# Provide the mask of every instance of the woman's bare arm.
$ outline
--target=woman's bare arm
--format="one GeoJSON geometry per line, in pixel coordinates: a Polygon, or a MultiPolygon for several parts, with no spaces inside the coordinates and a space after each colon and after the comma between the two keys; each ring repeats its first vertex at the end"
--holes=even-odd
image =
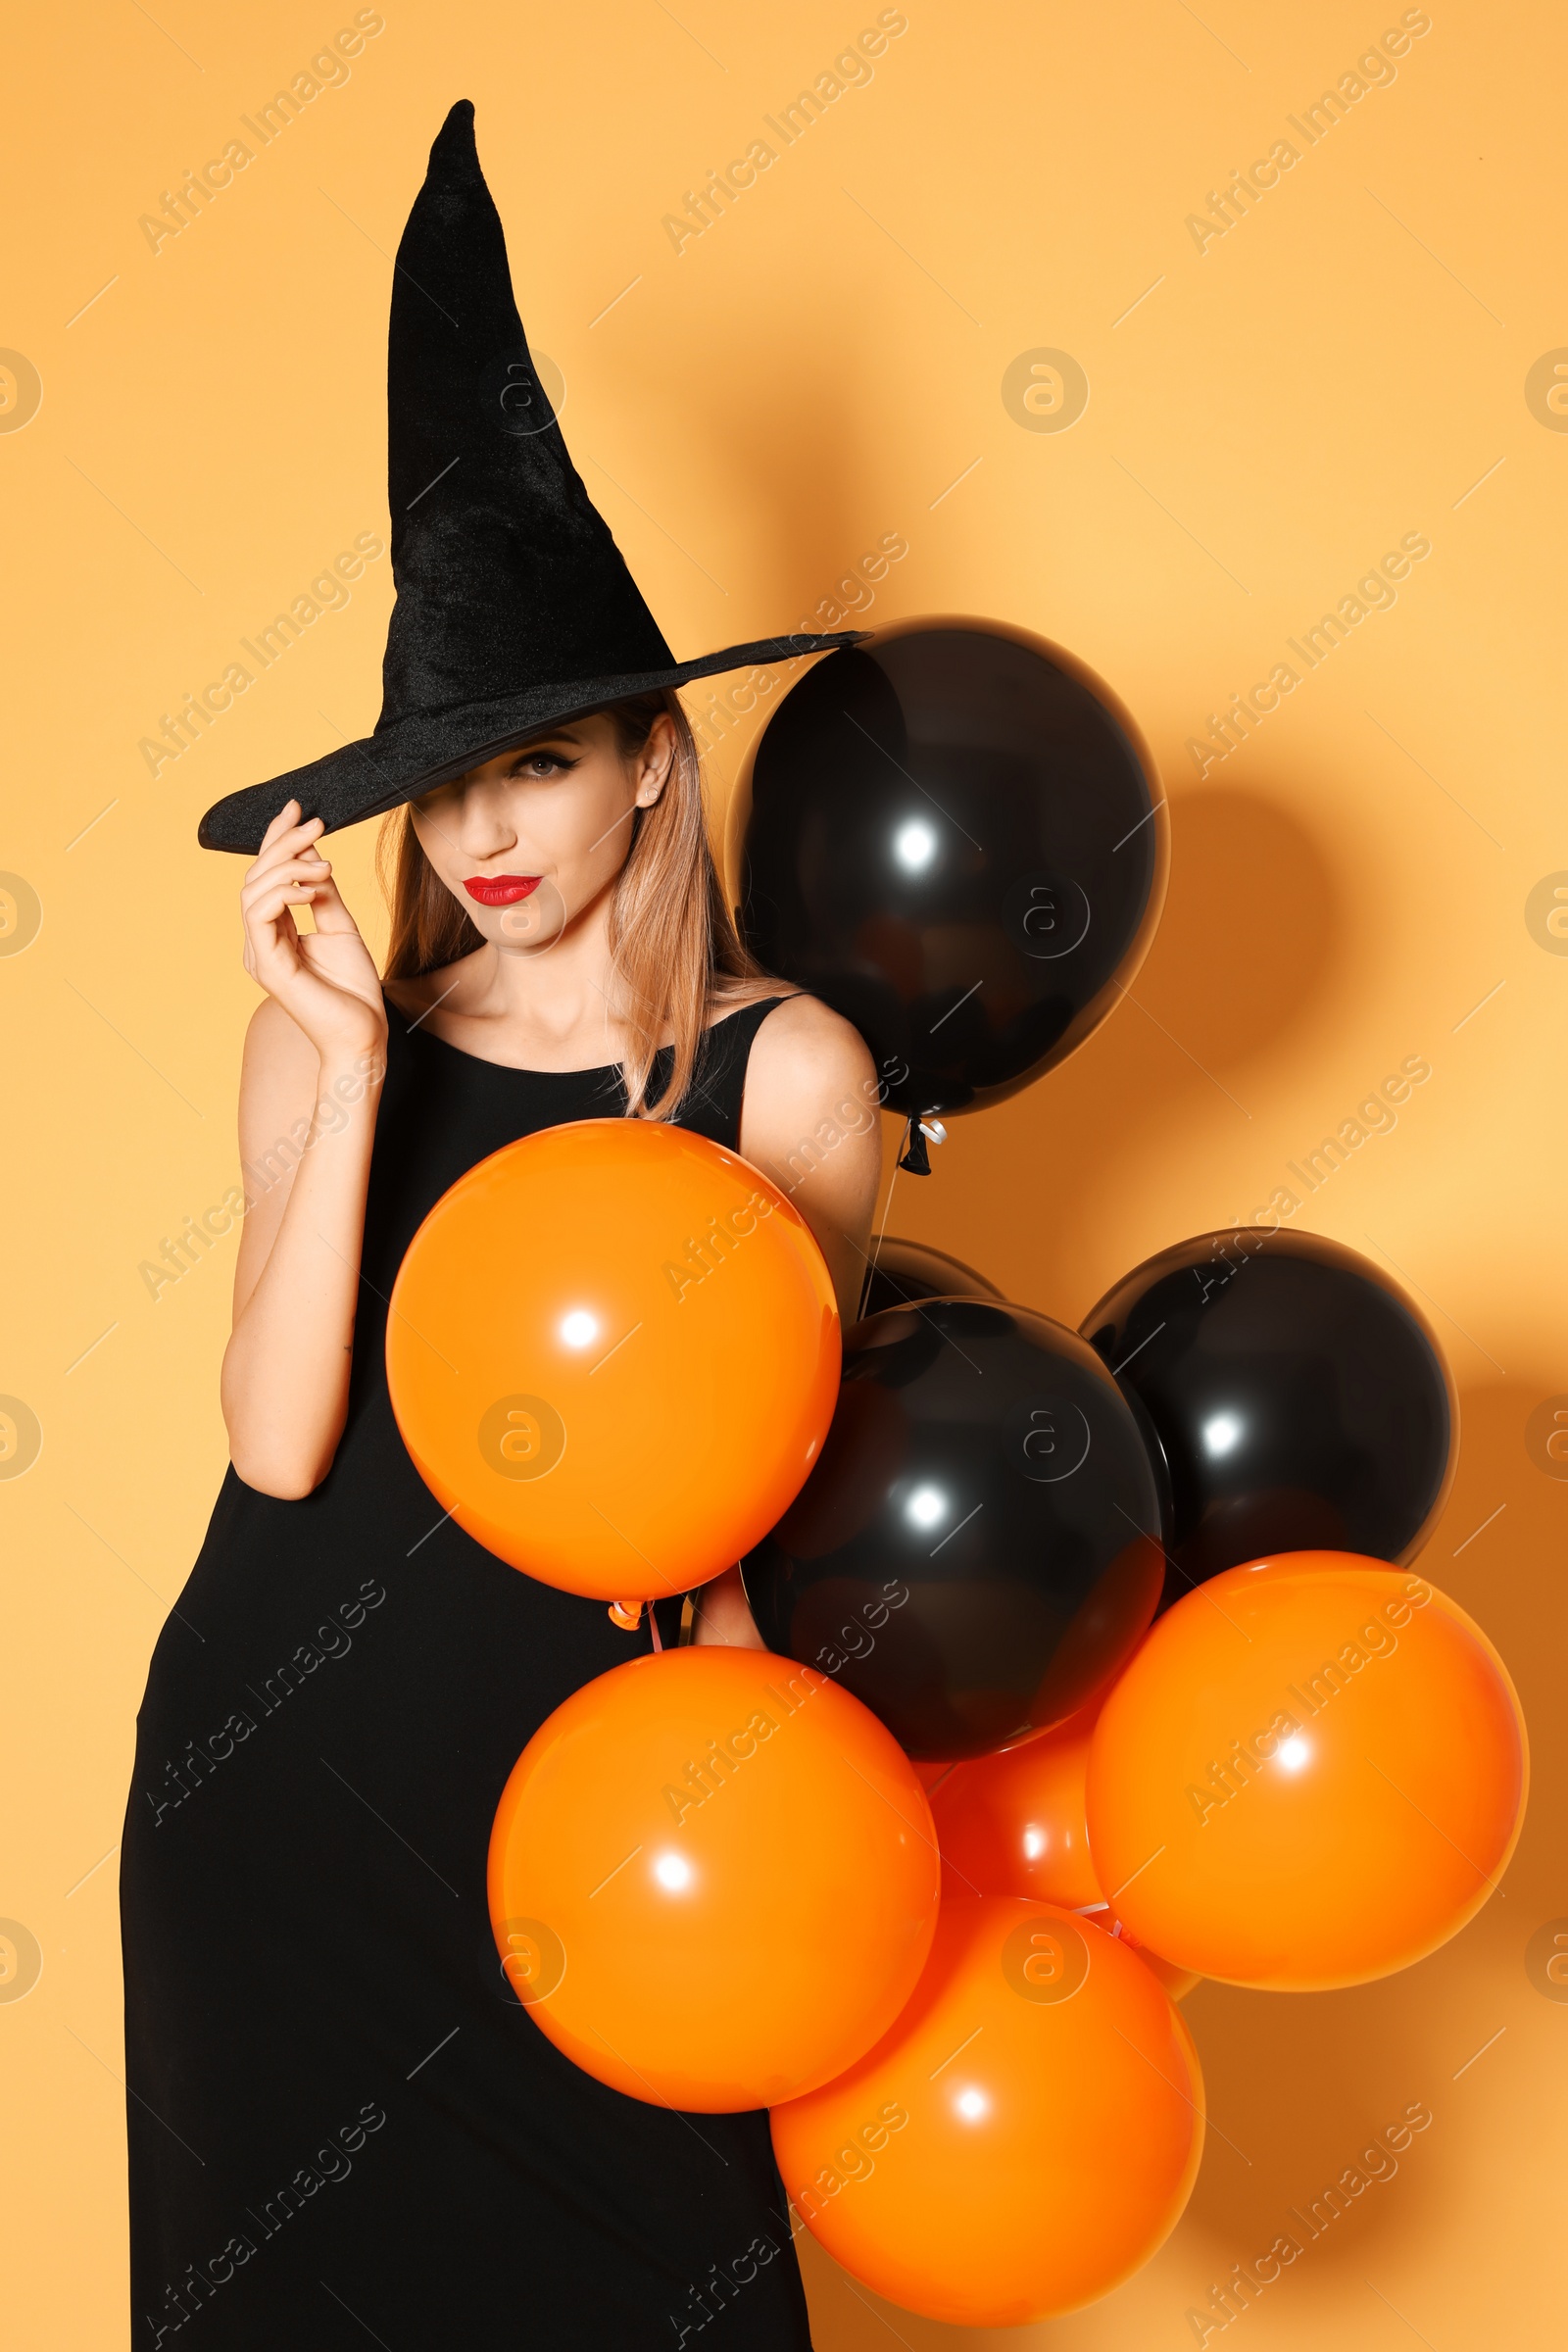
{"type": "Polygon", "coordinates": [[[319,821],[301,825],[293,803],[270,827],[242,890],[247,967],[268,994],[248,1031],[241,1087],[240,1143],[248,1206],[236,1268],[233,1328],[222,1367],[221,1399],[234,1467],[245,1483],[279,1498],[301,1498],[321,1482],[330,1466],[346,1416],[368,1168],[385,1059],[386,1014],[373,963],[317,848],[319,821]],[[290,908],[310,903],[318,931],[302,939],[290,908]]]}
{"type": "MultiPolygon", "coordinates": [[[[879,1096],[872,1059],[857,1031],[817,1000],[804,995],[788,999],[764,1019],[751,1052],[739,1141],[742,1153],[775,1182],[806,1219],[824,1253],[846,1327],[856,1319],[880,1174],[879,1096]]],[[[701,1590],[695,1640],[762,1647],[736,1567],[701,1590]]]]}
{"type": "Polygon", "coordinates": [[[848,1022],[809,995],[788,998],[763,1020],[751,1051],[739,1141],[740,1151],[786,1194],[812,1231],[828,1264],[845,1326],[857,1317],[881,1167],[879,1100],[874,1068],[864,1042],[848,1022]]]}

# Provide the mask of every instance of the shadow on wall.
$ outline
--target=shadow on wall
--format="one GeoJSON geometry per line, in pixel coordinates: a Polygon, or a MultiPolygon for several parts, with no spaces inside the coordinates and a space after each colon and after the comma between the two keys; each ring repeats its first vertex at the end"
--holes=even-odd
{"type": "Polygon", "coordinates": [[[1215,2135],[1183,2230],[1206,2246],[1215,2278],[1291,2230],[1303,2249],[1288,2275],[1356,2271],[1386,2233],[1423,2242],[1457,2216],[1452,2203],[1467,2165],[1456,2144],[1473,2138],[1492,2098],[1486,2067],[1507,2068],[1511,2099],[1541,2106],[1540,2131],[1553,2130],[1544,2041],[1562,2023],[1528,1951],[1538,1928],[1568,1910],[1568,1890],[1551,1830],[1568,1804],[1568,1744],[1563,1736],[1564,1637],[1568,1622],[1561,1564],[1568,1514],[1568,1480],[1551,1473],[1530,1427],[1543,1396],[1518,1382],[1461,1390],[1461,1466],[1446,1511],[1418,1562],[1421,1572],[1472,1613],[1498,1649],[1518,1688],[1530,1734],[1532,1787],[1524,1833],[1500,1886],[1461,1935],[1418,1966],[1368,1986],[1318,1996],[1271,1995],[1207,1984],[1185,2004],[1202,2057],[1208,2105],[1216,2124],[1251,2160],[1250,2165],[1215,2135]],[[1391,2175],[1374,2153],[1380,2136],[1415,2103],[1432,2113],[1391,2175]],[[1505,2028],[1512,2047],[1477,2056],[1505,2028]],[[1340,2181],[1339,2207],[1322,2192],[1340,2181]]]}
{"type": "MultiPolygon", "coordinates": [[[[1171,881],[1165,909],[1142,972],[1131,985],[1135,1000],[1179,1041],[1174,1057],[1187,1066],[1172,1073],[1183,1093],[1196,1082],[1211,1095],[1215,1091],[1186,1054],[1220,1074],[1239,1078],[1250,1061],[1276,1053],[1317,1018],[1326,979],[1345,952],[1344,928],[1333,878],[1319,845],[1281,802],[1230,789],[1198,790],[1173,798],[1171,881]]],[[[1082,1082],[1093,1086],[1099,1078],[1084,1050],[1082,1082]]]]}
{"type": "MultiPolygon", "coordinates": [[[[679,403],[678,431],[709,450],[717,484],[714,512],[751,517],[744,581],[727,578],[722,564],[709,560],[737,597],[736,612],[756,617],[759,633],[786,633],[797,628],[884,531],[911,531],[913,518],[903,511],[869,515],[852,539],[845,516],[866,510],[865,477],[871,455],[855,420],[843,414],[842,385],[857,364],[847,338],[835,346],[813,334],[809,347],[791,351],[788,370],[759,368],[747,386],[743,415],[702,382],[679,403]]],[[[812,628],[870,625],[907,608],[872,591],[864,610],[847,623],[818,617],[808,622],[812,628]]],[[[697,552],[713,544],[705,533],[697,552]]],[[[732,633],[750,635],[750,623],[732,633]]]]}
{"type": "Polygon", "coordinates": [[[1471,1612],[1500,1651],[1519,1690],[1531,1736],[1532,1792],[1524,1834],[1501,1886],[1460,1936],[1416,1967],[1368,1986],[1318,1995],[1271,1994],[1205,1983],[1182,2004],[1200,2052],[1209,2127],[1200,2176],[1187,2213],[1156,2268],[1065,2325],[991,2332],[952,2328],[870,2303],[814,2245],[802,2245],[816,2340],[823,2352],[866,2352],[887,2342],[890,2322],[914,2352],[956,2352],[985,2345],[1043,2346],[1069,2340],[1083,2352],[1142,2352],[1146,2343],[1195,2340],[1185,2313],[1286,2234],[1299,2248],[1257,2298],[1278,2313],[1292,2302],[1304,2326],[1303,2294],[1326,2316],[1329,2296],[1364,2295],[1367,2267],[1382,2251],[1433,2243],[1436,2232],[1458,2225],[1478,2143],[1505,2095],[1510,2138],[1526,2149],[1548,2144],[1559,2128],[1553,2060],[1564,2020],[1531,1942],[1545,1922],[1568,1917],[1568,1887],[1551,1828],[1568,1806],[1568,1712],[1564,1700],[1568,1592],[1561,1570],[1568,1514],[1568,1463],[1545,1451],[1552,1396],[1521,1379],[1461,1391],[1461,1463],[1448,1508],[1419,1560],[1420,1571],[1471,1612]]]}
{"type": "MultiPolygon", "coordinates": [[[[1346,964],[1346,923],[1339,888],[1318,843],[1280,802],[1232,790],[1194,791],[1173,801],[1171,877],[1163,917],[1129,997],[1070,1059],[1011,1101],[958,1121],[937,1176],[915,1200],[904,1196],[891,1223],[976,1264],[1010,1295],[1074,1323],[1098,1295],[1083,1267],[1107,1200],[1125,1200],[1127,1171],[1170,1166],[1173,1147],[1195,1130],[1244,1143],[1250,1132],[1250,1078],[1297,1051],[1335,1017],[1342,991],[1356,984],[1346,964]],[[990,1235],[990,1262],[974,1242],[990,1235]]],[[[1264,1202],[1268,1186],[1254,1202],[1216,1198],[1197,1218],[1178,1216],[1148,1244],[1152,1249],[1264,1202]]]]}

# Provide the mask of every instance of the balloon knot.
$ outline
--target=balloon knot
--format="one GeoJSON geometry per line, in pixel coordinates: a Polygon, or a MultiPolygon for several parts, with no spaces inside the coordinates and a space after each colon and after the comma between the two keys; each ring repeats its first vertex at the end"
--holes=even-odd
{"type": "MultiPolygon", "coordinates": [[[[918,1176],[927,1176],[932,1172],[928,1149],[928,1129],[919,1116],[911,1114],[908,1120],[904,1141],[904,1149],[897,1162],[898,1168],[918,1176]]],[[[933,1139],[939,1141],[943,1138],[939,1134],[933,1139]]]]}

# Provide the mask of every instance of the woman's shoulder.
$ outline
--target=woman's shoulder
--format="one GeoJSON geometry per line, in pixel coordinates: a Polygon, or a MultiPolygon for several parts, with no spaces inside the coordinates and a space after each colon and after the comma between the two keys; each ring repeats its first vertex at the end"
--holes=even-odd
{"type": "Polygon", "coordinates": [[[875,1197],[880,1161],[880,1092],[871,1054],[853,1025],[808,992],[774,986],[760,993],[783,997],[757,1026],[746,1064],[739,1143],[740,1152],[791,1195],[811,1176],[809,1220],[817,1234],[862,1230],[875,1197]]]}
{"type": "Polygon", "coordinates": [[[824,1089],[855,1088],[875,1077],[872,1059],[862,1039],[851,1023],[816,997],[785,981],[764,978],[739,983],[713,1010],[713,1020],[770,1000],[777,1000],[759,1025],[752,1044],[748,1071],[748,1088],[793,1096],[818,1097],[824,1089]]]}
{"type": "Polygon", "coordinates": [[[706,1026],[711,1026],[734,1012],[760,1003],[791,999],[802,994],[793,983],[762,974],[748,977],[720,976],[710,993],[706,1026]]]}

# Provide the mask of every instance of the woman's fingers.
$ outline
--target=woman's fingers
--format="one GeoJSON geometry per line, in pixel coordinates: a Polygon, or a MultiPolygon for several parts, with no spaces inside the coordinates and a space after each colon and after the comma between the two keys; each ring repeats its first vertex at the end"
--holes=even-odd
{"type": "Polygon", "coordinates": [[[298,880],[319,885],[328,879],[332,870],[328,861],[306,854],[279,858],[241,884],[241,903],[282,880],[298,880]]]}
{"type": "Polygon", "coordinates": [[[276,871],[281,867],[300,860],[322,862],[313,839],[297,828],[279,839],[264,857],[258,858],[243,879],[242,888],[276,871]]]}
{"type": "Polygon", "coordinates": [[[310,904],[315,896],[312,886],[295,882],[282,882],[258,899],[247,914],[248,927],[253,930],[274,923],[286,907],[310,904]]]}
{"type": "Polygon", "coordinates": [[[280,817],[269,830],[257,858],[246,871],[243,882],[248,883],[269,871],[281,860],[296,857],[319,839],[323,821],[318,817],[284,826],[280,817]]]}
{"type": "Polygon", "coordinates": [[[261,845],[261,852],[265,853],[281,832],[297,825],[301,817],[301,804],[292,798],[278,812],[268,826],[261,845]]]}
{"type": "Polygon", "coordinates": [[[291,801],[278,812],[264,834],[257,857],[265,856],[284,835],[302,831],[307,823],[320,825],[320,819],[304,820],[297,801],[291,801]]]}
{"type": "Polygon", "coordinates": [[[358,935],[358,926],[339,890],[330,866],[326,866],[316,888],[317,894],[313,903],[313,911],[318,931],[325,933],[358,935]]]}
{"type": "Polygon", "coordinates": [[[298,885],[319,890],[329,883],[331,868],[326,861],[305,856],[280,858],[263,871],[259,871],[241,887],[241,910],[248,916],[250,908],[281,884],[298,885]]]}
{"type": "Polygon", "coordinates": [[[286,804],[266,831],[258,856],[246,871],[240,893],[244,966],[259,985],[287,1005],[308,1036],[316,1038],[318,1026],[335,1035],[344,1027],[343,1001],[354,998],[385,1023],[378,978],[354,919],[338,891],[331,864],[318,846],[324,828],[318,816],[302,821],[298,801],[286,804]],[[317,937],[300,931],[292,909],[309,905],[317,937]]]}
{"type": "Polygon", "coordinates": [[[298,929],[289,910],[294,906],[312,904],[313,893],[310,885],[283,880],[262,894],[246,908],[244,928],[246,938],[259,954],[281,945],[280,932],[286,939],[291,962],[297,960],[298,929]]]}
{"type": "Polygon", "coordinates": [[[287,838],[281,836],[266,864],[260,859],[241,891],[241,907],[248,924],[265,903],[270,905],[280,890],[288,891],[287,904],[310,904],[318,931],[359,938],[358,927],[338,889],[330,861],[320,857],[310,843],[291,852],[287,838]]]}
{"type": "Polygon", "coordinates": [[[293,906],[306,902],[291,897],[288,891],[279,891],[259,909],[247,932],[247,949],[254,961],[256,973],[269,989],[298,974],[301,968],[301,937],[292,912],[293,906]]]}

